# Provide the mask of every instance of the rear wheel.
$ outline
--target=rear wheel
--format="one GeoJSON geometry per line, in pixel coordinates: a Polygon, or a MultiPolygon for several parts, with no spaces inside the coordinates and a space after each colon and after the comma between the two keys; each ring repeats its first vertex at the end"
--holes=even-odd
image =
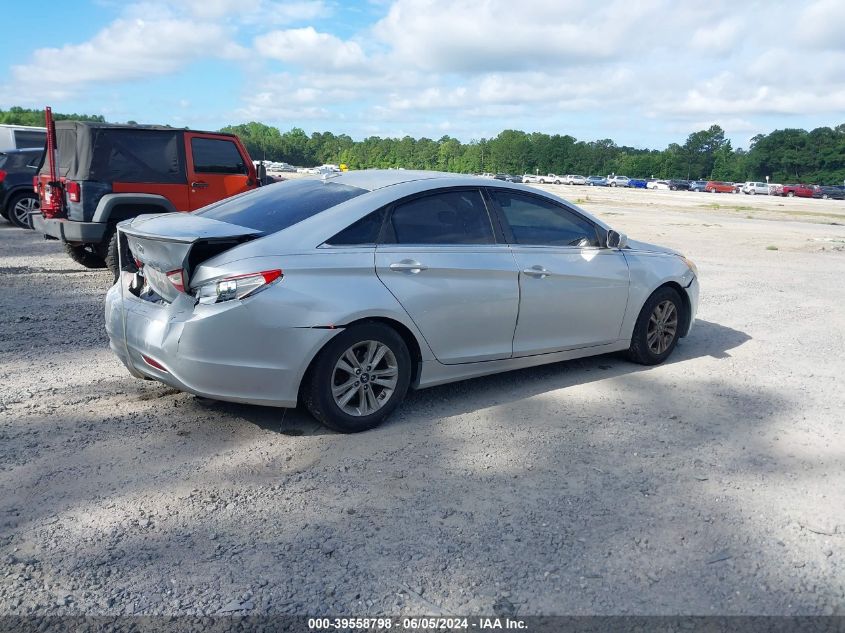
{"type": "Polygon", "coordinates": [[[315,418],[333,430],[345,433],[359,432],[376,427],[386,419],[402,401],[410,384],[411,358],[406,344],[395,330],[379,323],[363,323],[349,328],[330,341],[317,357],[303,390],[303,402],[315,418]]]}
{"type": "Polygon", "coordinates": [[[115,281],[117,281],[119,274],[118,238],[116,228],[112,227],[106,235],[101,253],[106,266],[112,273],[115,281]]]}
{"type": "Polygon", "coordinates": [[[9,211],[8,218],[11,223],[19,228],[32,229],[31,213],[38,211],[40,208],[39,199],[34,193],[24,192],[15,195],[11,200],[8,206],[9,211]]]}
{"type": "Polygon", "coordinates": [[[683,313],[683,304],[677,292],[670,287],[663,287],[654,292],[644,305],[637,319],[628,353],[629,360],[646,365],[654,365],[663,362],[672,352],[679,339],[683,313]]]}
{"type": "Polygon", "coordinates": [[[795,192],[791,191],[790,190],[787,194],[788,197],[793,197],[795,196],[795,192]]]}
{"type": "Polygon", "coordinates": [[[96,269],[106,268],[106,264],[105,260],[100,254],[96,253],[92,245],[64,243],[64,247],[66,252],[71,259],[77,263],[87,268],[96,269]]]}

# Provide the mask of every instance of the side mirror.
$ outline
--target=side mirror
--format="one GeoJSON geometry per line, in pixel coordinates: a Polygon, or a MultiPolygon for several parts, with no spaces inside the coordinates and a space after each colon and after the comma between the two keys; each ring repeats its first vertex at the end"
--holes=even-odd
{"type": "Polygon", "coordinates": [[[621,249],[625,248],[627,245],[627,236],[616,231],[611,229],[607,234],[606,243],[608,248],[621,249]]]}

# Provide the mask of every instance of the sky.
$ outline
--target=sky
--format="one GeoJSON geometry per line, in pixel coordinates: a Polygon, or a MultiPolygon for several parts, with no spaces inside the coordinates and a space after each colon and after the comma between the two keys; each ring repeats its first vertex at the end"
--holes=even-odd
{"type": "Polygon", "coordinates": [[[766,1],[570,0],[364,0],[358,1],[312,0],[42,0],[35,11],[25,2],[6,2],[0,50],[0,108],[52,106],[55,111],[101,114],[113,122],[133,121],[210,129],[254,120],[279,127],[348,134],[357,140],[370,136],[455,137],[465,142],[494,136],[505,129],[572,135],[580,140],[611,138],[619,144],[660,149],[672,142],[683,143],[689,133],[719,124],[736,147],[748,147],[750,137],[784,127],[814,128],[845,123],[845,0],[766,1]]]}

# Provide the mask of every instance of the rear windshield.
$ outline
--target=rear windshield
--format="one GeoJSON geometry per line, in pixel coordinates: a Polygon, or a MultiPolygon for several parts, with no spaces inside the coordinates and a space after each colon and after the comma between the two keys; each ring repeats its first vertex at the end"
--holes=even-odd
{"type": "Polygon", "coordinates": [[[270,185],[229,199],[197,211],[196,214],[213,219],[254,229],[266,234],[277,232],[355,197],[364,194],[366,190],[334,182],[310,179],[301,179],[270,185]]]}

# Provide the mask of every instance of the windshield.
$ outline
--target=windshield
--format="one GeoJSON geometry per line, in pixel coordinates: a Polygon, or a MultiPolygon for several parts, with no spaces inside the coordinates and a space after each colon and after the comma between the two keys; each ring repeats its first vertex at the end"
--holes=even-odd
{"type": "Polygon", "coordinates": [[[195,214],[213,219],[254,229],[266,234],[280,231],[330,208],[367,192],[365,189],[337,183],[313,179],[301,179],[288,181],[267,186],[223,201],[199,210],[195,214]]]}

